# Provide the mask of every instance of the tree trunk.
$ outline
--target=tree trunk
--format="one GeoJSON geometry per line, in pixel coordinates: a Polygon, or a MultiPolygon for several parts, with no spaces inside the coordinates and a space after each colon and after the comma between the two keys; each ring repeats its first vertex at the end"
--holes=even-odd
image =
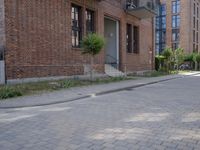
{"type": "Polygon", "coordinates": [[[94,56],[91,56],[90,61],[90,80],[93,81],[93,68],[94,60],[94,56]]]}

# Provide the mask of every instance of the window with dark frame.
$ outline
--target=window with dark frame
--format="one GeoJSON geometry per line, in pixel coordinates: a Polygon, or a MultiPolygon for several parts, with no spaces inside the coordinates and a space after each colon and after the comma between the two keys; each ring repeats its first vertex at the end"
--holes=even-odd
{"type": "Polygon", "coordinates": [[[134,26],[130,24],[127,24],[127,53],[133,53],[138,54],[139,52],[139,28],[138,26],[134,26]]]}
{"type": "Polygon", "coordinates": [[[180,38],[180,33],[179,29],[173,29],[172,32],[172,42],[179,42],[180,38]]]}
{"type": "Polygon", "coordinates": [[[166,46],[166,4],[162,4],[161,6],[160,4],[158,11],[159,9],[159,13],[157,14],[159,14],[156,18],[156,52],[157,54],[161,54],[164,49],[166,46]]]}
{"type": "Polygon", "coordinates": [[[71,10],[71,16],[72,32],[72,47],[80,47],[80,42],[82,38],[81,23],[81,7],[74,5],[72,5],[71,10]]]}
{"type": "Polygon", "coordinates": [[[178,15],[173,15],[172,18],[172,28],[176,28],[180,27],[180,16],[178,15]]]}
{"type": "Polygon", "coordinates": [[[175,0],[177,1],[172,1],[172,13],[175,14],[179,13],[180,11],[180,0],[175,0]]]}
{"type": "Polygon", "coordinates": [[[126,35],[127,39],[127,53],[132,53],[132,45],[133,47],[132,42],[132,25],[131,24],[127,24],[127,37],[126,35]]]}
{"type": "Polygon", "coordinates": [[[137,26],[133,26],[133,53],[134,53],[138,54],[139,52],[139,27],[137,26]]]}
{"type": "Polygon", "coordinates": [[[86,10],[86,32],[87,34],[92,33],[96,32],[95,31],[95,24],[94,15],[94,11],[87,9],[86,10]]]}

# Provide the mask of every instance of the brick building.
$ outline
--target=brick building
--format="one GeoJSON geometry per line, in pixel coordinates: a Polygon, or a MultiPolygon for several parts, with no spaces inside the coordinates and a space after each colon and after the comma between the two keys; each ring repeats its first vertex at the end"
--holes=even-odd
{"type": "Polygon", "coordinates": [[[32,81],[36,79],[46,79],[50,77],[61,77],[77,75],[86,75],[89,62],[89,56],[81,55],[80,43],[81,39],[90,32],[95,32],[105,37],[106,41],[106,46],[102,51],[95,59],[95,63],[94,67],[97,73],[105,74],[106,70],[105,63],[111,68],[125,72],[132,72],[148,70],[152,70],[154,66],[154,17],[156,10],[157,0],[39,0],[28,0],[22,1],[4,0],[0,0],[1,5],[0,28],[0,44],[1,62],[3,62],[0,67],[1,71],[0,81],[3,82],[5,73],[5,80],[9,83],[23,81],[32,81]]]}
{"type": "Polygon", "coordinates": [[[175,49],[179,47],[183,48],[187,53],[194,52],[200,52],[199,43],[199,26],[200,16],[199,12],[200,6],[200,0],[161,0],[161,4],[160,6],[158,15],[156,20],[156,49],[157,53],[161,53],[165,47],[170,47],[173,49],[175,49]]]}

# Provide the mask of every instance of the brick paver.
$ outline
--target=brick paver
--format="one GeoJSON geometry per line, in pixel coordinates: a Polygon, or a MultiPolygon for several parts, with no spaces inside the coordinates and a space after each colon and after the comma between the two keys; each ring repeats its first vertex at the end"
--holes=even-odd
{"type": "Polygon", "coordinates": [[[200,83],[200,76],[192,76],[181,79],[174,80],[120,92],[72,102],[55,105],[39,107],[15,109],[0,109],[0,149],[3,150],[147,150],[180,150],[184,149],[189,150],[200,150],[200,95],[199,91],[200,83]]]}

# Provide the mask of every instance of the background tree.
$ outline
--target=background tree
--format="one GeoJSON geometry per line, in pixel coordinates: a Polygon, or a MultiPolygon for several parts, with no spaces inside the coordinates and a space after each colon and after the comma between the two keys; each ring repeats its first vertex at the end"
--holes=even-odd
{"type": "Polygon", "coordinates": [[[105,45],[105,41],[104,38],[94,33],[93,34],[89,34],[83,39],[81,43],[82,49],[82,54],[89,54],[90,56],[90,79],[93,80],[93,73],[94,57],[98,54],[99,54],[102,49],[105,45]]]}

